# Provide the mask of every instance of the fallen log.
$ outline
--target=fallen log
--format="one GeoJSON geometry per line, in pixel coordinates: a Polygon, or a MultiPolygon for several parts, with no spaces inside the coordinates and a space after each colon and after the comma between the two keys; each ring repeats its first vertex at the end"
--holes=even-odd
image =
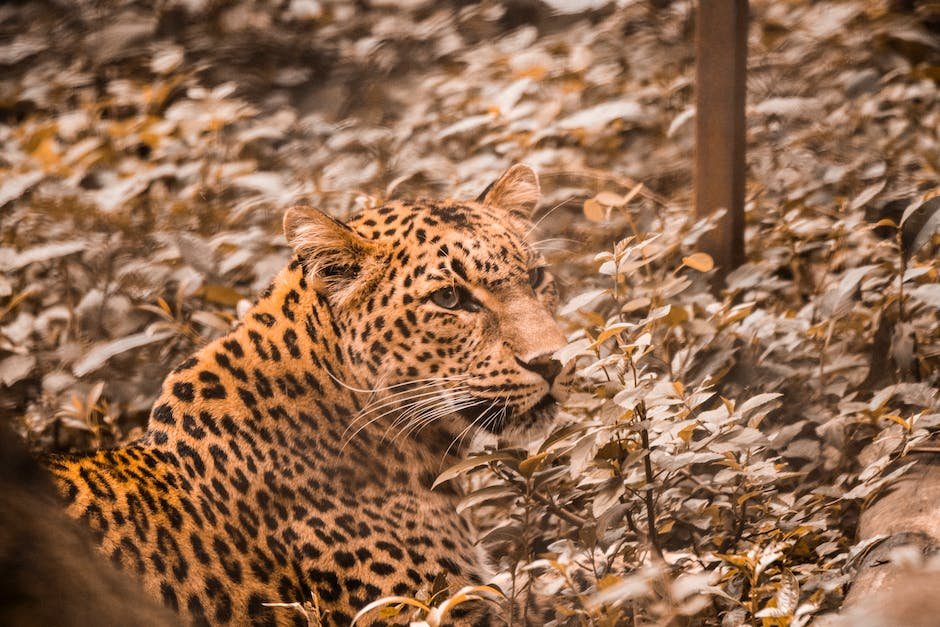
{"type": "Polygon", "coordinates": [[[839,613],[821,616],[813,623],[813,627],[846,627],[850,626],[877,627],[924,627],[940,625],[940,450],[923,448],[913,454],[916,464],[890,490],[865,508],[860,517],[858,541],[872,543],[859,559],[854,579],[839,613]]]}

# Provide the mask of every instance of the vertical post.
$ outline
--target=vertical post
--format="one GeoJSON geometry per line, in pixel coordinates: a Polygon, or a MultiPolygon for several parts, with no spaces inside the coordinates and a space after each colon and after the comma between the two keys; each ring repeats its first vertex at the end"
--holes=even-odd
{"type": "Polygon", "coordinates": [[[727,274],[744,262],[745,118],[747,37],[748,29],[748,0],[699,0],[695,26],[696,64],[695,90],[696,94],[696,117],[694,189],[696,215],[703,217],[723,207],[728,210],[716,229],[706,234],[701,243],[703,250],[712,256],[716,265],[716,287],[720,286],[727,274]]]}

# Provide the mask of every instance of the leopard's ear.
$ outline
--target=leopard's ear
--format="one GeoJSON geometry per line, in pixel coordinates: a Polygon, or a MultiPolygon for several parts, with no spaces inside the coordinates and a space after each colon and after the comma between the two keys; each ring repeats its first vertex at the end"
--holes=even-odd
{"type": "Polygon", "coordinates": [[[363,262],[375,246],[371,241],[364,238],[348,226],[317,209],[304,206],[295,206],[286,211],[283,222],[284,232],[288,242],[311,275],[321,280],[332,291],[340,290],[359,274],[363,262]]]}
{"type": "Polygon", "coordinates": [[[477,201],[490,206],[501,208],[526,219],[530,219],[538,204],[540,197],[540,188],[537,175],[532,168],[523,164],[516,164],[511,167],[485,189],[477,201]]]}

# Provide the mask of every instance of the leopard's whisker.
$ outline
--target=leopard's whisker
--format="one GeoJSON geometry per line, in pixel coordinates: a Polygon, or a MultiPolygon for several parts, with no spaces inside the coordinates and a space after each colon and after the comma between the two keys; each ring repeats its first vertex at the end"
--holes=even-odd
{"type": "Polygon", "coordinates": [[[495,425],[498,430],[501,430],[505,423],[505,420],[509,412],[509,405],[510,395],[507,393],[502,410],[501,411],[498,420],[495,425]]]}
{"type": "MultiPolygon", "coordinates": [[[[412,395],[408,398],[415,398],[418,393],[449,383],[464,381],[469,378],[469,375],[461,374],[462,375],[439,377],[429,377],[422,379],[413,379],[380,388],[374,388],[370,393],[365,405],[343,432],[344,435],[358,423],[371,413],[388,406],[402,402],[401,396],[412,395]],[[390,390],[405,387],[405,389],[377,398],[375,397],[379,390],[390,390]]],[[[408,399],[404,399],[406,403],[408,399]]]]}
{"type": "Polygon", "coordinates": [[[456,452],[460,451],[460,447],[463,440],[471,430],[475,427],[482,416],[484,416],[487,410],[484,410],[477,418],[472,421],[453,439],[451,443],[445,451],[442,460],[446,458],[452,448],[456,452]]]}
{"type": "Polygon", "coordinates": [[[414,432],[418,432],[438,419],[484,402],[480,399],[471,395],[466,394],[462,397],[454,399],[445,399],[436,407],[420,415],[414,415],[410,417],[410,423],[401,430],[409,433],[414,432]]]}
{"type": "Polygon", "coordinates": [[[383,387],[389,387],[384,385],[392,371],[391,363],[387,363],[377,374],[376,380],[371,392],[369,392],[365,402],[364,409],[370,405],[375,401],[377,394],[381,391],[383,387]]]}
{"type": "Polygon", "coordinates": [[[531,246],[536,248],[544,244],[556,242],[578,244],[582,243],[577,240],[570,238],[554,237],[549,238],[545,238],[532,243],[531,246]]]}
{"type": "MultiPolygon", "coordinates": [[[[466,380],[470,377],[461,375],[463,376],[445,377],[436,379],[416,380],[405,382],[398,384],[394,387],[413,386],[378,398],[366,405],[360,412],[364,412],[370,409],[374,404],[384,404],[387,400],[414,392],[418,392],[437,387],[447,383],[461,382],[466,380]]],[[[387,386],[391,389],[394,386],[387,386]]]]}
{"type": "Polygon", "coordinates": [[[355,429],[355,433],[350,438],[354,437],[361,430],[376,420],[381,418],[399,408],[401,404],[420,398],[436,396],[442,390],[434,390],[418,392],[416,394],[414,390],[409,390],[398,393],[383,398],[380,402],[374,403],[362,409],[343,431],[343,437],[350,431],[355,429]],[[388,408],[393,408],[389,411],[384,411],[373,419],[368,418],[372,414],[388,408]],[[402,399],[401,397],[407,394],[412,394],[402,399]]]}
{"type": "Polygon", "coordinates": [[[394,423],[388,427],[383,435],[383,441],[389,430],[399,423],[403,419],[407,420],[410,415],[419,411],[427,407],[433,407],[438,403],[442,403],[453,397],[458,397],[465,392],[463,388],[456,388],[422,394],[419,401],[416,396],[405,400],[404,405],[396,405],[386,410],[379,415],[371,419],[364,425],[360,429],[369,425],[384,417],[395,413],[400,412],[394,423]]]}
{"type": "Polygon", "coordinates": [[[500,407],[498,411],[494,412],[487,422],[487,428],[498,431],[501,421],[507,410],[508,406],[508,402],[511,395],[507,390],[506,396],[502,397],[502,407],[500,407]]]}
{"type": "MultiPolygon", "coordinates": [[[[488,429],[497,422],[498,416],[505,409],[505,405],[511,393],[507,390],[505,393],[505,399],[503,394],[500,394],[497,398],[497,402],[503,397],[504,407],[500,412],[494,412],[484,420],[481,423],[479,427],[471,438],[475,438],[483,428],[488,429]]],[[[490,412],[488,408],[487,413],[490,412]]]]}
{"type": "MultiPolygon", "coordinates": [[[[386,416],[393,414],[397,411],[410,411],[414,406],[438,400],[441,395],[455,394],[459,392],[462,393],[461,388],[453,389],[437,390],[429,392],[424,392],[405,399],[398,399],[392,402],[384,404],[385,407],[390,407],[378,415],[368,420],[358,427],[352,435],[345,439],[345,443],[347,443],[357,436],[365,428],[386,416]],[[404,402],[403,406],[398,404],[404,402]]],[[[360,413],[350,426],[344,432],[344,436],[356,421],[364,419],[364,415],[360,413]]],[[[379,406],[369,411],[369,413],[377,411],[379,406]]]]}
{"type": "Polygon", "coordinates": [[[474,420],[469,423],[465,429],[461,431],[458,435],[451,443],[445,451],[443,458],[446,458],[451,449],[456,445],[458,451],[459,449],[461,440],[477,422],[481,420],[497,402],[499,397],[497,395],[488,406],[474,420]]]}
{"type": "MultiPolygon", "coordinates": [[[[382,397],[371,402],[362,408],[358,413],[355,419],[347,427],[347,431],[355,426],[357,422],[369,414],[388,406],[400,403],[407,403],[408,400],[432,393],[437,393],[436,388],[440,387],[443,383],[450,382],[450,380],[443,380],[437,382],[429,383],[425,383],[417,387],[404,390],[388,395],[382,397]],[[399,398],[407,395],[412,395],[405,399],[399,398]],[[430,392],[427,390],[435,390],[430,392]]],[[[463,378],[453,378],[455,382],[463,378]]]]}
{"type": "Polygon", "coordinates": [[[532,242],[531,247],[539,251],[558,250],[568,250],[572,248],[571,244],[579,244],[581,243],[569,238],[547,238],[533,243],[532,242]]]}
{"type": "Polygon", "coordinates": [[[532,232],[536,230],[541,223],[555,211],[575,198],[575,194],[570,196],[559,202],[540,217],[537,221],[533,223],[532,227],[526,231],[524,237],[527,238],[532,232]]]}
{"type": "Polygon", "coordinates": [[[551,238],[546,238],[533,242],[532,246],[553,241],[560,241],[574,243],[582,243],[577,240],[572,238],[556,237],[549,237],[551,238]]]}
{"type": "Polygon", "coordinates": [[[494,412],[492,415],[487,417],[486,420],[482,421],[476,432],[471,436],[475,438],[480,431],[486,428],[488,428],[493,424],[494,424],[498,414],[498,412],[494,412]]]}
{"type": "Polygon", "coordinates": [[[455,398],[443,399],[437,406],[433,406],[420,413],[414,411],[409,417],[408,424],[404,425],[398,435],[417,432],[439,419],[476,405],[482,401],[468,394],[464,394],[455,398]]]}
{"type": "MultiPolygon", "coordinates": [[[[467,424],[467,425],[451,442],[445,451],[442,457],[442,460],[446,458],[452,448],[456,447],[459,451],[460,442],[465,435],[472,429],[479,417],[477,418],[467,424]]],[[[480,414],[482,417],[486,410],[480,414]]]]}
{"type": "Polygon", "coordinates": [[[466,396],[466,390],[458,388],[446,391],[431,399],[428,399],[412,405],[403,411],[392,423],[383,434],[383,441],[391,430],[403,423],[407,423],[417,416],[423,411],[436,411],[441,408],[454,404],[462,396],[466,396]]]}
{"type": "Polygon", "coordinates": [[[453,412],[451,408],[462,407],[466,400],[455,405],[453,401],[445,401],[430,407],[428,412],[413,412],[408,416],[406,421],[391,439],[390,442],[394,443],[398,438],[407,436],[418,431],[422,425],[431,423],[440,415],[447,415],[453,412]]]}
{"type": "Polygon", "coordinates": [[[467,396],[467,400],[454,404],[450,404],[438,408],[432,413],[416,417],[412,422],[400,431],[396,438],[404,434],[418,433],[438,420],[455,413],[481,404],[486,401],[467,396]]]}
{"type": "Polygon", "coordinates": [[[431,381],[444,381],[459,380],[469,378],[469,375],[464,374],[440,377],[431,377],[419,379],[414,379],[401,382],[387,386],[377,386],[370,389],[356,387],[348,384],[338,378],[328,370],[325,370],[328,376],[334,380],[338,384],[349,390],[362,393],[374,393],[380,391],[384,391],[412,384],[431,381]]]}
{"type": "Polygon", "coordinates": [[[504,398],[503,396],[503,406],[498,412],[494,412],[492,416],[488,418],[486,424],[488,428],[495,427],[498,425],[501,418],[507,410],[510,394],[507,390],[504,398]]]}
{"type": "Polygon", "coordinates": [[[365,406],[359,411],[358,416],[364,416],[390,405],[406,402],[410,399],[420,397],[429,394],[437,393],[443,389],[439,383],[427,384],[415,388],[411,388],[384,396],[365,406]]]}

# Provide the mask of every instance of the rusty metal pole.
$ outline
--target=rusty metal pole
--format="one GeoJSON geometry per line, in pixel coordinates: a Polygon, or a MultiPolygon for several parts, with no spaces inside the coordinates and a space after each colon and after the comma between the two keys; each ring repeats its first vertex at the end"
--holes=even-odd
{"type": "Polygon", "coordinates": [[[744,262],[745,128],[746,68],[748,21],[748,0],[699,0],[696,21],[696,117],[694,193],[696,215],[703,217],[722,207],[728,210],[716,229],[708,233],[701,242],[701,248],[712,256],[716,265],[715,286],[720,286],[729,272],[744,262]]]}

